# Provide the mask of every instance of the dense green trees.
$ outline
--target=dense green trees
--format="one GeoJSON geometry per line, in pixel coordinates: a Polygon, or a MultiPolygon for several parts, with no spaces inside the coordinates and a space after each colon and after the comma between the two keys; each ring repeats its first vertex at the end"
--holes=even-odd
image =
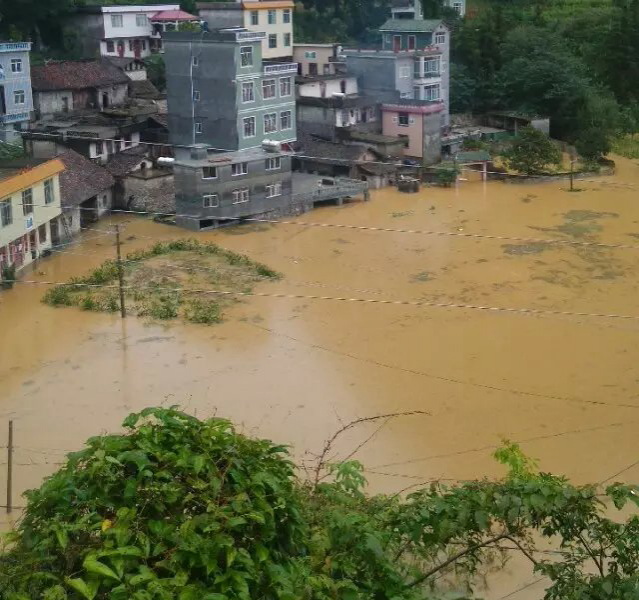
{"type": "Polygon", "coordinates": [[[544,172],[551,166],[559,166],[561,159],[561,153],[558,147],[542,132],[531,127],[526,127],[521,130],[508,149],[504,154],[508,167],[518,172],[530,175],[544,172]]]}
{"type": "Polygon", "coordinates": [[[323,461],[332,451],[328,442],[310,482],[299,481],[283,447],[237,434],[228,422],[217,419],[201,421],[172,409],[149,409],[125,419],[126,434],[90,438],[86,448],[69,456],[67,464],[29,495],[27,512],[0,558],[0,597],[4,600],[413,600],[472,597],[472,581],[496,564],[493,559],[521,552],[535,572],[547,576],[546,600],[574,600],[635,599],[639,593],[639,518],[619,512],[629,502],[637,503],[636,487],[616,484],[602,490],[592,486],[573,486],[563,478],[541,473],[516,445],[506,444],[495,455],[509,470],[503,481],[476,481],[452,487],[435,484],[417,488],[407,496],[366,496],[361,464],[353,461],[335,464],[323,461]],[[535,540],[541,540],[543,550],[536,549],[535,540]]]}

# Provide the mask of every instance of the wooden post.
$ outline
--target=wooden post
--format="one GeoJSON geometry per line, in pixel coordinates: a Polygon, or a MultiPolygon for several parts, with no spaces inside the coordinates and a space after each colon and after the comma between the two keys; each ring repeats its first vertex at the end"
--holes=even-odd
{"type": "Polygon", "coordinates": [[[571,156],[570,165],[570,191],[574,191],[574,186],[573,188],[574,182],[574,160],[571,156]]]}
{"type": "Polygon", "coordinates": [[[126,316],[126,312],[124,290],[124,279],[122,262],[121,258],[120,239],[120,232],[119,225],[117,224],[115,225],[116,233],[117,264],[118,270],[119,287],[120,307],[121,317],[124,319],[126,316]]]}
{"type": "Polygon", "coordinates": [[[7,454],[7,477],[6,488],[7,492],[6,503],[6,512],[11,514],[12,510],[12,473],[13,463],[12,465],[13,457],[13,421],[9,420],[7,454]]]}

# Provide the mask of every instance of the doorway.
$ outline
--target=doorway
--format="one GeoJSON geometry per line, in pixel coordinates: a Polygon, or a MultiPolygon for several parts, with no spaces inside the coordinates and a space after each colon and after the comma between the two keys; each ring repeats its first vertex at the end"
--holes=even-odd
{"type": "Polygon", "coordinates": [[[397,35],[393,36],[393,52],[397,52],[401,51],[401,45],[402,47],[401,40],[401,36],[397,35]]]}

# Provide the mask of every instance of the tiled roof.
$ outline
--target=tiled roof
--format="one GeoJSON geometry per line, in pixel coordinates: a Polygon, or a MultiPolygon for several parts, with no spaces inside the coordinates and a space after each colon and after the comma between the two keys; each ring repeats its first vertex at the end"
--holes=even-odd
{"type": "Polygon", "coordinates": [[[144,80],[132,80],[130,83],[130,97],[149,100],[156,100],[162,98],[162,95],[149,79],[144,80]]]}
{"type": "Polygon", "coordinates": [[[199,18],[187,12],[180,10],[167,10],[165,11],[161,11],[150,17],[150,21],[197,21],[199,18]]]}
{"type": "Polygon", "coordinates": [[[37,92],[48,91],[93,88],[128,83],[129,79],[121,69],[106,60],[83,60],[79,61],[54,61],[42,66],[31,66],[32,89],[37,92]]]}
{"type": "Polygon", "coordinates": [[[120,152],[112,156],[105,165],[105,169],[112,175],[116,177],[124,176],[137,166],[143,160],[147,158],[145,149],[141,146],[139,146],[123,152],[120,152]]]}
{"type": "Polygon", "coordinates": [[[74,151],[69,149],[58,156],[66,168],[60,175],[60,185],[63,205],[71,205],[76,206],[89,199],[107,190],[113,186],[115,181],[108,171],[74,151]]]}
{"type": "Polygon", "coordinates": [[[388,19],[379,29],[380,31],[403,32],[432,32],[443,22],[440,20],[403,19],[402,19],[388,19]]]}

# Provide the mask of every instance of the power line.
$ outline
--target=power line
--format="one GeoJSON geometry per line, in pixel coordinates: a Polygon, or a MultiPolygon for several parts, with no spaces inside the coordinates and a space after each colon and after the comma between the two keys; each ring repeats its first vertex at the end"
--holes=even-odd
{"type": "MultiPolygon", "coordinates": [[[[631,320],[639,320],[639,315],[631,315],[611,313],[593,313],[527,308],[500,307],[455,303],[433,302],[414,300],[389,300],[369,298],[356,298],[310,295],[274,293],[248,292],[208,289],[176,288],[152,286],[123,286],[125,290],[148,288],[158,291],[164,291],[176,293],[189,293],[209,295],[276,298],[285,299],[318,300],[355,303],[442,308],[455,308],[465,310],[474,310],[486,312],[520,314],[535,316],[565,316],[631,320]]],[[[119,289],[120,286],[101,284],[70,283],[51,281],[19,280],[5,280],[9,283],[44,285],[52,285],[69,287],[119,289]]]]}

